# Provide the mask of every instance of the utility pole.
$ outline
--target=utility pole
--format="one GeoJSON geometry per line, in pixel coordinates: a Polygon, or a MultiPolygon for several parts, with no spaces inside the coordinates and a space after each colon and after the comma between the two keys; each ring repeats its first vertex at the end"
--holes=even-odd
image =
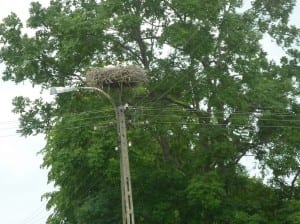
{"type": "Polygon", "coordinates": [[[132,194],[131,181],[129,163],[128,148],[127,135],[125,117],[125,111],[126,107],[124,106],[118,106],[116,116],[117,114],[118,132],[120,143],[120,169],[121,181],[122,203],[122,208],[123,224],[134,224],[134,214],[132,194]]]}
{"type": "Polygon", "coordinates": [[[115,112],[117,123],[117,129],[120,146],[120,172],[121,186],[122,208],[122,214],[123,224],[134,224],[134,209],[132,196],[131,179],[130,174],[128,150],[127,135],[125,119],[125,110],[127,106],[116,106],[115,102],[111,96],[102,89],[112,87],[119,90],[120,101],[121,103],[122,89],[128,87],[135,87],[142,83],[146,82],[148,79],[145,70],[139,66],[131,65],[127,66],[103,67],[99,68],[96,67],[87,72],[86,77],[86,84],[89,86],[83,87],[52,87],[50,90],[50,94],[58,94],[66,92],[76,91],[81,89],[86,90],[97,91],[108,99],[111,103],[115,112]]]}

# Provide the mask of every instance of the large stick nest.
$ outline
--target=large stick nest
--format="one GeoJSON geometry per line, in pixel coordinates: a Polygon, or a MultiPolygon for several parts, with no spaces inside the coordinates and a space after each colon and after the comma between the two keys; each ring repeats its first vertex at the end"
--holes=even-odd
{"type": "Polygon", "coordinates": [[[147,77],[146,72],[143,68],[134,65],[130,65],[128,66],[103,67],[97,67],[92,69],[86,73],[86,81],[88,86],[100,88],[111,87],[117,88],[126,87],[133,87],[138,85],[147,81],[147,77]]]}

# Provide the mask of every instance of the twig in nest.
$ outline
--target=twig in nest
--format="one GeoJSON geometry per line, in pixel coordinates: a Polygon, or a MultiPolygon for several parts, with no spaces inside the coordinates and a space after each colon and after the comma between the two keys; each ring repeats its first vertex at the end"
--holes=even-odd
{"type": "Polygon", "coordinates": [[[124,66],[106,67],[100,68],[102,67],[97,67],[92,69],[86,73],[86,82],[88,86],[97,87],[97,88],[114,87],[114,88],[129,87],[136,86],[147,81],[148,79],[146,73],[146,71],[142,68],[138,66],[132,65],[128,65],[130,66],[124,66]]]}

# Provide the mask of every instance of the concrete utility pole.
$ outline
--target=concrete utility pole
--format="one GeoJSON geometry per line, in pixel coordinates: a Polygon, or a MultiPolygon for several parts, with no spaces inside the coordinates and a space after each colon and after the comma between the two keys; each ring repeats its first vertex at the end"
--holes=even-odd
{"type": "Polygon", "coordinates": [[[52,87],[50,90],[50,94],[53,95],[67,92],[76,91],[80,89],[87,90],[97,91],[101,94],[105,96],[111,103],[115,111],[117,123],[117,130],[119,139],[120,149],[120,172],[121,186],[122,206],[122,210],[123,224],[134,224],[134,213],[132,192],[130,171],[129,164],[127,134],[125,118],[125,112],[126,106],[116,106],[112,98],[105,92],[101,89],[94,87],[52,87]]]}
{"type": "Polygon", "coordinates": [[[128,149],[127,134],[125,118],[125,110],[127,106],[116,106],[115,102],[110,95],[102,89],[111,87],[119,90],[120,104],[121,104],[122,89],[128,87],[135,87],[142,83],[147,81],[146,70],[134,65],[129,66],[121,66],[102,68],[94,68],[86,74],[86,81],[87,87],[52,87],[50,90],[50,94],[56,94],[73,91],[81,89],[86,90],[97,91],[108,99],[111,103],[115,111],[120,148],[120,173],[121,185],[122,207],[122,214],[123,224],[134,224],[134,210],[129,163],[128,149]]]}
{"type": "Polygon", "coordinates": [[[131,182],[129,162],[128,149],[127,134],[125,118],[125,109],[127,109],[123,106],[118,106],[117,111],[118,132],[119,136],[120,144],[120,165],[121,181],[122,203],[122,208],[123,224],[134,224],[134,215],[133,204],[132,193],[131,182]]]}

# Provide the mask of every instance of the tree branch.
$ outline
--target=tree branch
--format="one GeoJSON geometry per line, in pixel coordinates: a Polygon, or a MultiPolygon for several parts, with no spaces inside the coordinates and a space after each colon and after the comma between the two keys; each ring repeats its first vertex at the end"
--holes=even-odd
{"type": "Polygon", "coordinates": [[[299,166],[298,170],[291,183],[291,187],[294,189],[297,179],[300,174],[300,168],[299,166]]]}
{"type": "Polygon", "coordinates": [[[186,103],[175,99],[170,96],[166,96],[165,99],[179,106],[181,106],[185,108],[186,109],[191,110],[195,110],[195,109],[191,107],[192,106],[186,103]]]}

